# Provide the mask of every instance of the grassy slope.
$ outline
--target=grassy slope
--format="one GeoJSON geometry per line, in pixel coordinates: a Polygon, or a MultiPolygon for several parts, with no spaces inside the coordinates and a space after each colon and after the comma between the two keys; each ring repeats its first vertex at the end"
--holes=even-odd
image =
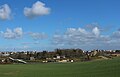
{"type": "Polygon", "coordinates": [[[29,65],[31,64],[23,65],[0,65],[0,77],[120,77],[120,58],[116,58],[118,59],[109,60],[97,61],[90,62],[74,63],[62,63],[64,64],[56,63],[40,64],[33,64],[29,65]]]}

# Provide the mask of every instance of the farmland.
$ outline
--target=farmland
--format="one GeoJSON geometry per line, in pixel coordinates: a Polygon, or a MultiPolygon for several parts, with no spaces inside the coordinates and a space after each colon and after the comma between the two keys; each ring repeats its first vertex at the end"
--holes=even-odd
{"type": "Polygon", "coordinates": [[[12,64],[4,65],[0,65],[0,77],[119,77],[120,75],[120,58],[116,58],[114,59],[106,60],[92,61],[88,62],[84,62],[68,63],[48,63],[32,64],[12,64]]]}

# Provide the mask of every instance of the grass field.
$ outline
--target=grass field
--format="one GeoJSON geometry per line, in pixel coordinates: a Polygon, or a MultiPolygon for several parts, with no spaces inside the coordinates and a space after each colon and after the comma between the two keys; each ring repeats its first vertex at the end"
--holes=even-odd
{"type": "Polygon", "coordinates": [[[21,65],[23,64],[6,65],[0,65],[0,77],[120,77],[120,58],[115,58],[117,59],[107,60],[96,61],[86,62],[70,63],[55,63],[39,64],[25,64],[21,65]]]}

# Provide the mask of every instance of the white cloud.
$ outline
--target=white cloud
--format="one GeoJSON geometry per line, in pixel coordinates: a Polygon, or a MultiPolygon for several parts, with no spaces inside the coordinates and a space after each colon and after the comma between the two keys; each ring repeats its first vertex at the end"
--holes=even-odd
{"type": "Polygon", "coordinates": [[[11,11],[10,7],[6,4],[5,4],[1,6],[0,7],[0,19],[3,20],[10,19],[11,11]]]}
{"type": "Polygon", "coordinates": [[[7,39],[17,39],[23,37],[23,35],[27,36],[28,34],[28,37],[33,37],[31,38],[37,41],[33,42],[31,43],[33,44],[38,44],[38,40],[45,39],[47,38],[47,34],[43,33],[45,32],[41,33],[37,32],[36,33],[32,32],[27,33],[23,32],[22,28],[21,27],[17,27],[17,28],[12,29],[14,30],[7,28],[6,31],[0,31],[0,37],[7,39]]]}
{"type": "Polygon", "coordinates": [[[31,8],[25,7],[24,10],[24,15],[27,17],[32,18],[38,16],[48,15],[50,12],[50,8],[46,7],[45,8],[45,4],[39,1],[37,1],[37,2],[33,4],[31,8]]]}
{"type": "Polygon", "coordinates": [[[14,31],[15,35],[18,37],[22,37],[23,33],[22,28],[18,27],[19,28],[15,28],[14,31]]]}
{"type": "Polygon", "coordinates": [[[96,28],[93,28],[92,32],[97,36],[101,35],[100,34],[100,29],[99,31],[98,27],[94,27],[96,28]]]}
{"type": "Polygon", "coordinates": [[[12,30],[8,28],[7,27],[6,32],[1,31],[1,36],[6,39],[14,39],[22,37],[23,33],[23,32],[22,28],[18,27],[19,28],[14,28],[16,29],[12,30]]]}
{"type": "Polygon", "coordinates": [[[99,33],[101,33],[98,27],[94,27],[90,32],[88,29],[88,31],[82,28],[69,28],[63,33],[65,34],[55,34],[53,37],[52,44],[54,44],[56,46],[61,47],[62,45],[63,49],[65,47],[77,47],[85,49],[93,49],[102,48],[104,49],[111,48],[109,49],[114,48],[120,47],[119,42],[120,44],[120,31],[113,32],[113,35],[112,33],[109,35],[104,35],[99,33]]]}

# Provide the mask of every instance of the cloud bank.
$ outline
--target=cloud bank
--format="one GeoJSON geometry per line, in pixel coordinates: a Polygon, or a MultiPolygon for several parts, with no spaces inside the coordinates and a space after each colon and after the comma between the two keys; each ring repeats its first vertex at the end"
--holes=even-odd
{"type": "Polygon", "coordinates": [[[11,29],[7,28],[6,31],[1,31],[0,34],[2,38],[7,39],[16,39],[20,38],[19,39],[27,37],[27,39],[33,39],[33,41],[29,42],[28,40],[28,42],[24,40],[23,39],[22,45],[40,45],[40,40],[44,39],[48,39],[49,40],[49,44],[47,44],[47,47],[49,47],[49,46],[55,49],[56,48],[74,48],[91,49],[119,49],[120,47],[120,30],[115,31],[110,34],[104,34],[103,30],[99,29],[101,28],[95,27],[90,30],[82,28],[68,28],[63,32],[65,33],[56,34],[52,35],[53,37],[51,38],[46,35],[48,34],[43,33],[35,32],[37,33],[33,32],[28,32],[30,33],[23,32],[23,29],[20,27],[16,27],[18,28],[11,29]],[[50,43],[51,42],[53,43],[50,43]]]}
{"type": "Polygon", "coordinates": [[[108,35],[100,34],[102,33],[98,27],[94,27],[91,31],[81,28],[69,28],[62,34],[56,34],[53,36],[52,43],[53,44],[59,47],[64,47],[62,48],[67,47],[74,47],[72,48],[76,47],[89,49],[95,49],[99,48],[97,49],[102,48],[104,49],[107,48],[105,49],[109,48],[107,49],[114,48],[118,48],[120,47],[119,43],[120,45],[120,32],[119,30],[112,33],[113,34],[108,35]]]}

